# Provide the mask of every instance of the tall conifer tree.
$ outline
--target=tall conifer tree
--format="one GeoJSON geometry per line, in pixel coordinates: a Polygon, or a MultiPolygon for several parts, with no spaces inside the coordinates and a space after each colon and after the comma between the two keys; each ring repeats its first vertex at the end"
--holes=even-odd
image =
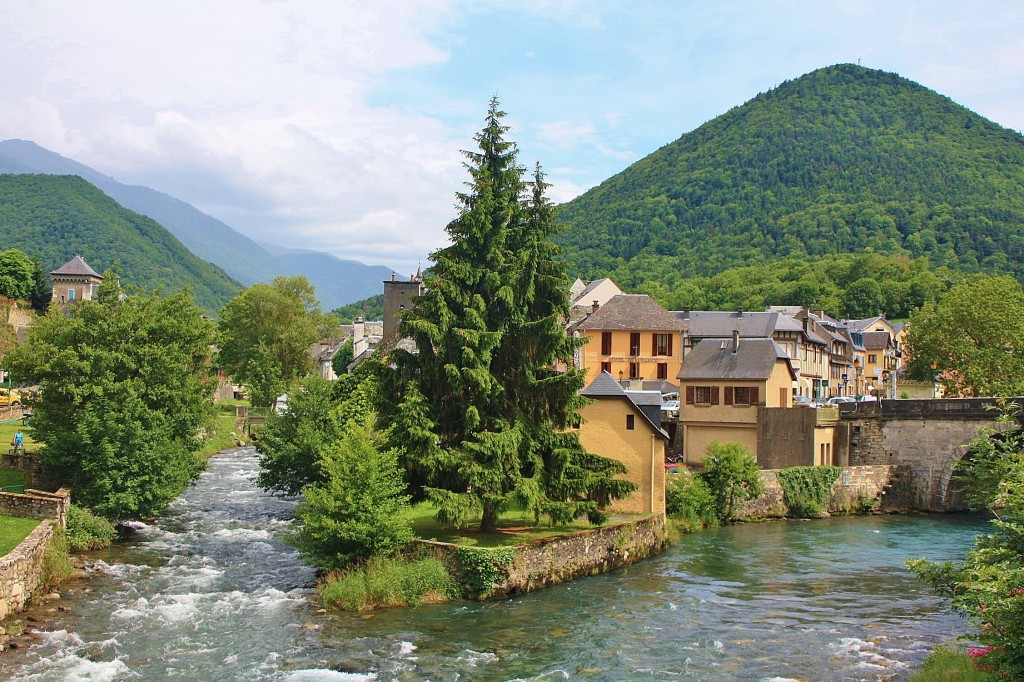
{"type": "Polygon", "coordinates": [[[453,244],[432,254],[435,265],[426,279],[427,291],[403,317],[403,331],[417,342],[416,355],[397,348],[380,370],[389,391],[378,410],[394,444],[406,453],[407,464],[437,507],[440,521],[460,524],[476,512],[482,513],[481,531],[495,531],[499,513],[514,501],[559,523],[586,515],[596,522],[604,518],[601,509],[612,499],[627,495],[634,486],[613,476],[625,470],[620,463],[586,453],[573,430],[584,375],[572,367],[572,356],[578,342],[565,334],[561,322],[568,314],[568,281],[550,238],[556,230],[539,165],[530,184],[524,182],[514,143],[505,139],[504,115],[495,98],[490,104],[484,129],[474,137],[479,150],[465,152],[469,191],[457,195],[461,214],[446,227],[453,244]],[[559,362],[571,367],[560,373],[551,368],[559,362]]]}

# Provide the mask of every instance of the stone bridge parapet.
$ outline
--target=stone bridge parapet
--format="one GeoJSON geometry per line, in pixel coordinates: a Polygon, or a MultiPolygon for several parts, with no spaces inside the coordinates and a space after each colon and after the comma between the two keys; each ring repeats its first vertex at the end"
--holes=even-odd
{"type": "MultiPolygon", "coordinates": [[[[840,407],[840,418],[849,424],[849,464],[853,466],[878,465],[898,465],[911,471],[909,486],[913,507],[925,511],[952,511],[965,509],[963,498],[954,479],[954,465],[969,452],[969,443],[985,429],[996,427],[999,414],[998,401],[992,398],[968,398],[963,399],[911,400],[890,400],[845,404],[840,407]]],[[[1024,398],[1014,398],[1019,406],[1024,398]]]]}

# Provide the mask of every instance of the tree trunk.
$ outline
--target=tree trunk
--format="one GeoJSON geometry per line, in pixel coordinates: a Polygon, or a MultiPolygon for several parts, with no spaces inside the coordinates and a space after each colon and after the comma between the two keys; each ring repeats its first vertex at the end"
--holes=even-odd
{"type": "Polygon", "coordinates": [[[484,502],[483,509],[483,513],[480,528],[480,533],[495,533],[497,529],[498,511],[498,507],[484,502]]]}

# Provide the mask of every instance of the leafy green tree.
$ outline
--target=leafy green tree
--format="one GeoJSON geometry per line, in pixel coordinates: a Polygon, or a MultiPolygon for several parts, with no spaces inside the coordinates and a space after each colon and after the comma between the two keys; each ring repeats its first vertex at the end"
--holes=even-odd
{"type": "Polygon", "coordinates": [[[911,315],[906,345],[911,358],[909,370],[912,376],[927,378],[932,376],[931,362],[936,363],[935,375],[949,396],[1012,396],[1024,393],[1024,290],[1012,276],[976,275],[950,289],[937,304],[928,303],[911,315]]]}
{"type": "Polygon", "coordinates": [[[720,443],[716,441],[708,445],[706,455],[702,460],[703,468],[697,475],[711,491],[715,498],[715,509],[717,518],[721,522],[730,521],[733,517],[737,502],[756,498],[763,493],[763,484],[755,456],[748,449],[738,442],[720,443]]]}
{"type": "Polygon", "coordinates": [[[37,257],[33,262],[33,283],[30,297],[32,309],[41,314],[45,313],[52,297],[52,286],[42,268],[40,261],[37,257]]]}
{"type": "Polygon", "coordinates": [[[35,282],[34,262],[21,250],[11,248],[0,253],[0,294],[8,298],[19,300],[31,299],[35,282]]]}
{"type": "Polygon", "coordinates": [[[282,414],[273,413],[261,430],[256,448],[260,455],[261,470],[257,478],[257,485],[266,490],[297,496],[305,486],[324,482],[322,460],[329,448],[339,440],[351,424],[361,424],[369,418],[372,410],[371,396],[375,388],[371,376],[364,372],[342,375],[337,381],[331,382],[316,376],[305,378],[289,396],[287,410],[282,414]]]}
{"type": "Polygon", "coordinates": [[[594,521],[603,519],[602,506],[634,489],[631,484],[613,477],[624,470],[621,464],[586,453],[570,428],[576,421],[584,375],[573,368],[561,374],[550,369],[557,360],[572,366],[572,353],[578,342],[565,334],[560,321],[568,315],[567,278],[550,239],[556,229],[539,166],[528,186],[516,161],[516,146],[504,138],[507,130],[496,99],[491,101],[484,129],[475,136],[479,151],[465,151],[469,191],[457,195],[461,212],[446,228],[453,244],[431,255],[435,265],[426,278],[427,292],[403,316],[402,329],[417,342],[418,354],[396,349],[380,367],[383,394],[378,406],[381,425],[389,431],[391,444],[403,450],[407,467],[426,479],[425,493],[438,507],[439,521],[460,524],[479,511],[482,532],[494,532],[500,512],[513,502],[558,521],[586,515],[594,521]]]}
{"type": "Polygon", "coordinates": [[[852,319],[861,319],[874,316],[884,312],[885,301],[881,287],[875,279],[868,277],[864,277],[854,282],[847,287],[844,297],[844,307],[846,316],[852,319]]]}
{"type": "Polygon", "coordinates": [[[359,425],[350,424],[341,439],[329,448],[320,464],[324,475],[323,481],[310,485],[303,490],[303,500],[296,509],[296,516],[302,523],[291,541],[310,562],[325,570],[340,569],[357,562],[393,554],[406,545],[413,537],[410,521],[404,513],[409,500],[396,451],[380,447],[368,423],[359,425]]]}
{"type": "Polygon", "coordinates": [[[314,367],[309,348],[326,332],[335,319],[322,314],[312,286],[304,276],[276,277],[270,284],[256,284],[244,290],[228,303],[221,313],[220,330],[220,363],[233,379],[246,386],[254,406],[269,406],[294,380],[310,373],[314,367]]]}
{"type": "Polygon", "coordinates": [[[1001,428],[984,433],[972,443],[971,455],[960,463],[958,469],[972,506],[990,510],[996,517],[992,522],[992,532],[976,537],[974,548],[968,551],[964,561],[938,564],[921,559],[907,561],[908,566],[951,602],[953,608],[966,615],[977,629],[966,637],[983,645],[969,650],[976,663],[997,674],[1000,679],[1024,679],[1024,544],[1020,541],[1024,534],[1024,435],[1017,421],[1019,409],[1013,404],[1003,415],[1001,428]]]}
{"type": "Polygon", "coordinates": [[[349,338],[341,345],[332,359],[332,369],[336,377],[340,377],[347,373],[348,365],[353,361],[353,350],[354,346],[352,338],[349,338]]]}
{"type": "Polygon", "coordinates": [[[109,270],[95,300],[75,303],[66,313],[54,306],[29,331],[27,343],[8,355],[9,368],[23,381],[40,385],[40,394],[33,402],[32,436],[43,443],[40,454],[43,465],[73,486],[75,501],[111,519],[155,516],[196,477],[204,465],[197,455],[200,428],[212,417],[212,383],[205,380],[214,330],[186,292],[168,296],[126,292],[109,270]]]}

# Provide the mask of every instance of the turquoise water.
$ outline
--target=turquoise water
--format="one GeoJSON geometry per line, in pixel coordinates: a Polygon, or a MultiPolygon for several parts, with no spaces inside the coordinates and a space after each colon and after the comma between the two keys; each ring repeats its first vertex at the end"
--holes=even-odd
{"type": "Polygon", "coordinates": [[[618,571],[503,601],[436,605],[359,615],[322,616],[311,601],[314,575],[281,540],[294,503],[255,491],[256,458],[247,449],[212,459],[210,470],[154,525],[140,527],[134,541],[103,554],[102,569],[59,602],[70,608],[33,649],[0,656],[0,677],[39,680],[205,679],[211,680],[898,680],[934,646],[961,631],[965,626],[903,567],[903,558],[926,556],[938,560],[958,558],[985,524],[980,518],[961,516],[835,518],[821,521],[745,524],[687,536],[661,556],[618,571]]]}

